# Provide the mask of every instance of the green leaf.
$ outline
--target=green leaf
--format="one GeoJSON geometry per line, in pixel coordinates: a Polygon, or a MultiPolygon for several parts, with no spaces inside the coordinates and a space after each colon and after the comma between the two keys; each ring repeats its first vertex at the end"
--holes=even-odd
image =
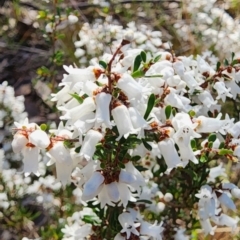
{"type": "Polygon", "coordinates": [[[152,204],[152,201],[144,199],[141,199],[137,200],[138,203],[143,202],[141,203],[152,204]]]}
{"type": "Polygon", "coordinates": [[[213,146],[213,142],[208,142],[208,148],[212,148],[213,146]]]}
{"type": "Polygon", "coordinates": [[[74,145],[74,143],[68,140],[64,140],[63,143],[63,144],[65,147],[66,148],[72,148],[74,145]]]}
{"type": "Polygon", "coordinates": [[[137,156],[139,155],[133,157],[132,156],[131,161],[135,162],[140,160],[141,158],[141,156],[137,156]]]}
{"type": "Polygon", "coordinates": [[[231,54],[231,58],[233,62],[235,55],[235,54],[233,51],[231,54]]]}
{"type": "Polygon", "coordinates": [[[177,115],[176,114],[176,109],[174,108],[173,107],[172,112],[173,116],[177,115]]]}
{"type": "Polygon", "coordinates": [[[137,71],[139,68],[141,64],[142,60],[142,59],[141,55],[137,55],[134,61],[133,72],[137,71]]]}
{"type": "Polygon", "coordinates": [[[140,53],[142,61],[145,62],[146,62],[147,58],[146,53],[143,51],[140,53]]]}
{"type": "Polygon", "coordinates": [[[79,153],[81,148],[81,146],[80,146],[76,148],[75,151],[77,153],[79,153]]]}
{"type": "Polygon", "coordinates": [[[233,151],[228,149],[220,149],[218,152],[219,155],[222,155],[233,154],[233,151]]]}
{"type": "Polygon", "coordinates": [[[219,149],[223,149],[225,144],[224,142],[221,142],[219,146],[219,149]]]}
{"type": "Polygon", "coordinates": [[[143,77],[145,73],[142,69],[140,69],[136,71],[131,74],[132,77],[135,78],[143,77]]]}
{"type": "Polygon", "coordinates": [[[207,160],[207,158],[205,154],[203,153],[200,158],[200,162],[205,163],[207,160]]]}
{"type": "Polygon", "coordinates": [[[161,55],[159,55],[155,57],[153,61],[154,63],[158,62],[161,57],[161,55]]]}
{"type": "Polygon", "coordinates": [[[154,78],[163,77],[163,75],[153,75],[149,76],[145,76],[145,78],[154,78]]]}
{"type": "Polygon", "coordinates": [[[224,64],[225,66],[229,66],[229,63],[227,59],[224,59],[224,64]]]}
{"type": "Polygon", "coordinates": [[[40,127],[42,131],[45,131],[47,129],[47,125],[45,124],[41,124],[40,127]]]}
{"type": "Polygon", "coordinates": [[[196,149],[196,140],[194,139],[192,139],[190,143],[192,148],[192,149],[196,149]]]}
{"type": "Polygon", "coordinates": [[[107,67],[107,63],[101,60],[99,61],[99,65],[101,65],[105,70],[107,67]]]}
{"type": "Polygon", "coordinates": [[[234,66],[234,65],[239,63],[240,62],[236,59],[232,61],[231,65],[234,66]]]}
{"type": "Polygon", "coordinates": [[[142,141],[142,142],[144,146],[147,150],[152,151],[152,149],[151,145],[147,143],[143,138],[142,141]]]}
{"type": "Polygon", "coordinates": [[[216,68],[217,72],[218,71],[221,65],[221,64],[218,60],[216,68]]]}
{"type": "Polygon", "coordinates": [[[145,171],[150,169],[148,168],[146,168],[142,166],[135,166],[136,169],[140,172],[145,171]]]}
{"type": "Polygon", "coordinates": [[[73,93],[75,94],[69,94],[74,98],[81,104],[83,103],[83,98],[78,95],[79,94],[73,93]]]}
{"type": "Polygon", "coordinates": [[[155,104],[155,95],[153,94],[151,94],[149,98],[146,111],[144,115],[144,119],[146,120],[150,114],[155,104]]]}
{"type": "Polygon", "coordinates": [[[208,138],[208,142],[214,142],[217,138],[216,134],[210,134],[208,138]]]}
{"type": "Polygon", "coordinates": [[[166,120],[167,119],[169,119],[171,115],[172,109],[172,108],[169,104],[165,109],[166,120]]]}

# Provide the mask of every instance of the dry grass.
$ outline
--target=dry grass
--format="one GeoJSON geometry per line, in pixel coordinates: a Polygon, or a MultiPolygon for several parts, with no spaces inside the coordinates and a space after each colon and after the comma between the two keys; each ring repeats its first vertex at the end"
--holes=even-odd
{"type": "Polygon", "coordinates": [[[232,240],[239,239],[240,235],[240,228],[237,228],[232,234],[232,229],[228,227],[224,227],[226,228],[217,228],[215,231],[215,235],[213,236],[209,236],[205,237],[201,230],[199,230],[198,239],[199,240],[232,240]]]}

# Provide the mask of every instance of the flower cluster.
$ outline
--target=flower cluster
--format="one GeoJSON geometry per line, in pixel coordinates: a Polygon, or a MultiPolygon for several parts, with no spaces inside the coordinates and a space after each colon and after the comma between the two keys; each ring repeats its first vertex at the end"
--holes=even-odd
{"type": "Polygon", "coordinates": [[[206,1],[206,0],[201,1],[195,0],[185,0],[183,4],[185,13],[184,14],[189,17],[181,19],[174,24],[174,28],[176,29],[179,36],[184,41],[195,41],[196,37],[200,37],[200,44],[204,43],[204,50],[209,50],[212,46],[218,52],[218,56],[224,58],[230,54],[229,50],[236,53],[238,56],[240,52],[240,46],[238,41],[239,37],[239,21],[229,14],[230,3],[222,3],[215,0],[206,1]]]}
{"type": "MultiPolygon", "coordinates": [[[[163,212],[167,206],[175,206],[176,186],[171,191],[161,190],[161,180],[153,191],[154,179],[170,179],[176,172],[189,173],[196,171],[198,166],[206,168],[208,162],[224,157],[230,161],[239,161],[239,144],[240,131],[239,122],[235,122],[227,115],[222,119],[220,100],[224,101],[228,98],[235,99],[240,92],[239,82],[240,70],[238,60],[234,59],[232,65],[213,68],[201,56],[177,57],[172,53],[161,51],[153,53],[137,48],[131,49],[129,39],[123,39],[113,54],[106,53],[99,62],[83,69],[64,66],[66,72],[60,84],[62,89],[51,96],[62,113],[60,118],[62,121],[57,129],[50,129],[51,135],[47,135],[43,128],[33,123],[16,123],[14,139],[12,143],[14,152],[23,152],[24,172],[38,174],[38,157],[39,149],[45,149],[50,159],[49,164],[56,163],[56,177],[64,186],[72,182],[77,187],[74,193],[78,202],[84,205],[98,206],[101,223],[105,228],[97,232],[98,236],[120,239],[161,239],[164,233],[173,236],[177,239],[181,236],[185,238],[182,227],[163,218],[161,225],[147,223],[133,207],[152,212],[163,212]],[[116,226],[110,222],[112,218],[116,222],[117,217],[120,224],[116,226]],[[146,202],[142,208],[141,200],[146,202]]],[[[199,194],[191,192],[192,207],[199,197],[197,214],[205,234],[214,233],[209,220],[218,225],[236,226],[237,221],[225,214],[220,206],[222,204],[233,210],[235,209],[230,195],[239,197],[239,189],[233,185],[223,184],[222,188],[214,185],[215,178],[223,174],[220,166],[211,171],[200,178],[196,175],[192,174],[190,179],[195,191],[201,189],[199,194]],[[207,181],[213,185],[206,185],[207,181]]],[[[91,234],[90,226],[80,224],[81,228],[70,230],[66,227],[63,231],[67,237],[82,237],[80,232],[86,232],[83,238],[91,234]]],[[[176,185],[169,180],[169,184],[176,185]]]]}

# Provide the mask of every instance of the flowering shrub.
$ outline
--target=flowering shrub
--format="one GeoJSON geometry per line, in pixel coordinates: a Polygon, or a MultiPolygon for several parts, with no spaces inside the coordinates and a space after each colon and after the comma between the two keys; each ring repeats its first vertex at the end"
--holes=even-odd
{"type": "Polygon", "coordinates": [[[234,57],[224,65],[218,63],[216,67],[212,67],[199,55],[195,57],[176,56],[172,53],[161,51],[152,52],[130,47],[131,37],[128,33],[112,54],[106,53],[96,62],[86,68],[81,69],[71,66],[64,66],[66,72],[60,84],[61,90],[51,96],[56,103],[58,110],[62,112],[61,121],[57,129],[51,129],[46,133],[47,125],[43,124],[39,126],[26,120],[15,124],[12,146],[14,152],[23,154],[24,173],[39,175],[39,165],[38,158],[40,149],[44,149],[50,159],[48,165],[55,164],[56,170],[56,179],[66,188],[71,182],[75,187],[73,193],[76,198],[76,203],[82,206],[82,210],[74,213],[62,230],[65,239],[113,239],[117,240],[130,239],[188,239],[195,229],[201,228],[205,235],[213,235],[217,226],[228,226],[235,230],[239,219],[231,213],[237,210],[233,199],[240,198],[240,189],[228,180],[222,162],[237,162],[240,156],[239,147],[240,123],[229,117],[221,114],[221,101],[225,102],[226,98],[235,99],[240,92],[238,84],[240,79],[239,60],[234,57]]]}

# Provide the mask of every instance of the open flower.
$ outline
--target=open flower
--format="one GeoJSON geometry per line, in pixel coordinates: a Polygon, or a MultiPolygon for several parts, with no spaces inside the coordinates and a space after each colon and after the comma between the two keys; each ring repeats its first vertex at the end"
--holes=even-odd
{"type": "Polygon", "coordinates": [[[22,152],[24,158],[23,159],[24,166],[23,168],[23,172],[27,174],[33,173],[37,175],[39,175],[38,170],[38,158],[40,149],[43,149],[48,147],[50,143],[49,137],[47,135],[44,131],[42,131],[38,125],[34,123],[30,123],[29,124],[28,119],[25,119],[24,123],[22,124],[15,122],[16,127],[16,132],[13,139],[12,144],[13,151],[16,153],[22,152]]]}

